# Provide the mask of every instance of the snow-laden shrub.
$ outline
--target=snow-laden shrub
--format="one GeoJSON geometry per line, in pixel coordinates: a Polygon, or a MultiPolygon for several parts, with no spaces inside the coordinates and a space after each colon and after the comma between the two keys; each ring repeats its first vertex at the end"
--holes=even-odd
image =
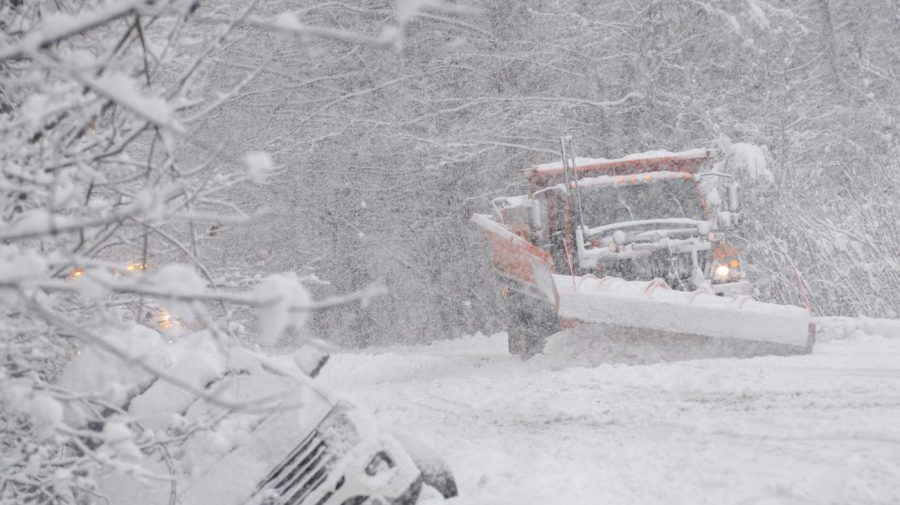
{"type": "Polygon", "coordinates": [[[180,395],[216,402],[197,385],[223,373],[228,349],[273,344],[287,327],[301,325],[310,309],[350,302],[367,294],[314,303],[293,274],[270,279],[259,286],[248,272],[220,283],[207,251],[228,227],[247,222],[249,217],[227,199],[228,188],[262,181],[276,166],[270,155],[255,150],[243,160],[223,157],[202,130],[218,107],[235,98],[267,68],[265,60],[244,72],[232,86],[214,92],[205,76],[223,47],[235,47],[250,30],[280,33],[306,44],[360,44],[393,49],[403,34],[395,29],[375,38],[334,27],[311,27],[300,22],[297,12],[276,12],[282,5],[267,5],[264,13],[254,13],[251,6],[209,5],[183,0],[89,0],[82,2],[0,2],[0,319],[0,504],[101,503],[94,481],[99,472],[119,471],[158,480],[143,467],[147,458],[160,458],[177,439],[157,436],[130,413],[131,399],[155,382],[169,383],[173,391],[163,400],[174,403],[180,395]],[[231,319],[237,308],[264,312],[264,331],[262,340],[231,319]],[[169,345],[188,346],[191,362],[173,366],[169,345]],[[89,349],[90,353],[74,381],[67,365],[89,349]],[[190,347],[191,332],[204,327],[205,344],[190,347]]]}

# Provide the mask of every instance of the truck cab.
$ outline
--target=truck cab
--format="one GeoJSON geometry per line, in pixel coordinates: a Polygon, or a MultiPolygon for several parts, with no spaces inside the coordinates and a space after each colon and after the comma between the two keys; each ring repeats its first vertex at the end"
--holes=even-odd
{"type": "Polygon", "coordinates": [[[558,162],[534,166],[526,171],[530,186],[529,195],[494,199],[495,217],[525,238],[550,254],[555,273],[575,276],[590,275],[636,280],[664,279],[671,288],[687,291],[700,290],[730,295],[751,293],[752,288],[741,272],[741,260],[736,249],[724,240],[725,231],[739,216],[735,185],[728,185],[729,202],[736,203],[723,213],[710,207],[708,191],[718,192],[718,185],[701,184],[702,179],[726,176],[712,172],[700,173],[701,168],[717,156],[716,151],[696,149],[677,153],[651,152],[613,160],[578,158],[565,164],[558,162]]]}

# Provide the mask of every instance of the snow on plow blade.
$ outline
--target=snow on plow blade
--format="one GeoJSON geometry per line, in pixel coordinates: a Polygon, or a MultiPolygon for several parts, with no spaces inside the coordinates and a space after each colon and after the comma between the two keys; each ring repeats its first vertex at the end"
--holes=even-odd
{"type": "Polygon", "coordinates": [[[640,336],[653,335],[669,340],[713,340],[745,347],[747,355],[766,354],[798,354],[810,352],[814,343],[815,327],[807,310],[799,307],[759,302],[746,296],[726,297],[697,292],[674,291],[661,279],[646,282],[588,276],[577,277],[553,275],[559,296],[559,319],[581,326],[597,326],[607,332],[626,331],[640,336]]]}

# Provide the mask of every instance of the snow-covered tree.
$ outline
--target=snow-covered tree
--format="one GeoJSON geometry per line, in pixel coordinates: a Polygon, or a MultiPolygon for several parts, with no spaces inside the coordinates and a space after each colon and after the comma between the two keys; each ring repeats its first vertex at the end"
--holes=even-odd
{"type": "Polygon", "coordinates": [[[216,397],[153,360],[151,349],[167,345],[184,329],[204,328],[216,341],[222,355],[231,348],[254,349],[276,342],[286,328],[300,326],[310,311],[368,297],[372,290],[314,303],[296,275],[272,276],[261,282],[241,264],[224,266],[207,262],[226,228],[252,222],[254,217],[227,198],[232,187],[263,182],[277,167],[261,147],[232,158],[208,132],[222,104],[239,99],[267,68],[269,61],[255,58],[223,83],[213,77],[218,59],[253,36],[275,38],[286,47],[315,53],[317,45],[336,44],[394,50],[402,45],[402,25],[417,13],[418,2],[400,2],[396,10],[383,12],[367,31],[346,30],[338,23],[308,23],[305,9],[283,4],[262,6],[258,1],[237,5],[179,0],[85,1],[80,3],[0,1],[0,237],[0,503],[94,503],[94,476],[113,470],[157,479],[141,469],[143,458],[161,458],[178,439],[143,431],[125,409],[128,399],[151,381],[164,381],[215,404],[216,397]],[[58,381],[68,362],[87,347],[112,359],[98,368],[113,367],[123,372],[91,391],[71,391],[58,381]],[[263,312],[249,332],[234,313],[250,309],[263,312]]]}

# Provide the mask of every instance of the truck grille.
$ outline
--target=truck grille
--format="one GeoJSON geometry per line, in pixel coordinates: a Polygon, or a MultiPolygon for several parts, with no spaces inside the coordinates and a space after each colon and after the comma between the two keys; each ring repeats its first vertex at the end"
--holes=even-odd
{"type": "Polygon", "coordinates": [[[327,473],[329,448],[318,430],[313,430],[257,487],[255,494],[263,493],[267,495],[261,504],[266,505],[299,505],[319,487],[326,481],[327,473]]]}
{"type": "MultiPolygon", "coordinates": [[[[679,278],[685,279],[691,276],[693,265],[690,253],[677,254],[672,256],[666,251],[657,251],[647,257],[637,260],[636,270],[640,271],[640,277],[644,279],[660,278],[667,279],[670,272],[673,273],[677,272],[679,278]]],[[[710,260],[709,253],[705,251],[698,251],[698,264],[700,271],[705,273],[710,260]]]]}

